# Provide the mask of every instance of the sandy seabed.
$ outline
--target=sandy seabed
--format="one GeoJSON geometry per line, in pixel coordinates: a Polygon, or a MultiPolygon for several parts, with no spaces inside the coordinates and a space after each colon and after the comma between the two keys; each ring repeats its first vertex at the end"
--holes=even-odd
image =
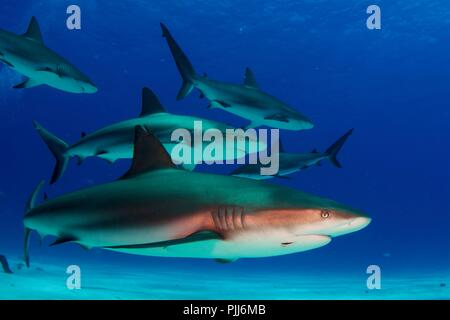
{"type": "Polygon", "coordinates": [[[368,290],[364,278],[337,276],[330,274],[323,276],[306,276],[299,273],[291,273],[277,274],[266,272],[239,275],[208,273],[204,269],[197,271],[193,270],[163,269],[161,267],[141,269],[117,268],[93,265],[81,265],[81,290],[68,290],[66,283],[69,276],[66,272],[66,266],[34,263],[28,269],[19,261],[10,261],[13,274],[0,273],[0,299],[450,299],[450,273],[425,274],[420,277],[383,277],[381,290],[368,290]]]}

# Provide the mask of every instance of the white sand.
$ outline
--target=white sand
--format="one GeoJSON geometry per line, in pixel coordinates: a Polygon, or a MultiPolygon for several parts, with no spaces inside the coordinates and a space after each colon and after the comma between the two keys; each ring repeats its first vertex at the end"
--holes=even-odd
{"type": "Polygon", "coordinates": [[[223,274],[201,270],[164,269],[160,267],[141,269],[117,268],[117,266],[82,266],[81,290],[69,290],[66,286],[66,280],[68,276],[65,272],[66,265],[46,265],[33,263],[30,269],[26,269],[19,261],[11,261],[12,275],[0,273],[0,299],[450,299],[450,274],[429,274],[418,277],[382,277],[382,290],[367,290],[364,277],[352,278],[327,274],[323,276],[288,273],[284,274],[275,274],[267,272],[254,273],[244,269],[242,275],[223,274]],[[439,285],[445,283],[444,288],[439,285]]]}

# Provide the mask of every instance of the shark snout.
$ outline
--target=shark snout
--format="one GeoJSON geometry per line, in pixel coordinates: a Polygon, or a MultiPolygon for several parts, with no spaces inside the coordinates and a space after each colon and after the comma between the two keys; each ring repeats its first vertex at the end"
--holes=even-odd
{"type": "Polygon", "coordinates": [[[81,86],[83,92],[86,93],[95,93],[99,90],[98,89],[93,83],[82,83],[81,86]]]}
{"type": "Polygon", "coordinates": [[[330,235],[334,237],[355,232],[356,232],[363,229],[368,226],[371,222],[372,218],[365,216],[360,215],[362,216],[357,216],[350,219],[339,225],[334,228],[333,229],[330,235]]]}

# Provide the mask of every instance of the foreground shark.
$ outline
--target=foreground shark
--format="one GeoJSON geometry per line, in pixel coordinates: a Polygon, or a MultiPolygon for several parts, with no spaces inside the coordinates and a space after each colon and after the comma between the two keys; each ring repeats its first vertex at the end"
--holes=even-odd
{"type": "Polygon", "coordinates": [[[35,230],[42,236],[50,235],[58,237],[53,244],[73,242],[88,248],[95,247],[132,254],[168,257],[214,258],[221,262],[227,262],[242,258],[268,257],[299,252],[320,247],[329,243],[333,237],[357,231],[367,226],[372,220],[358,211],[330,200],[314,196],[285,187],[267,184],[261,181],[180,170],[174,166],[169,155],[159,141],[143,127],[138,126],[135,132],[134,157],[130,170],[119,180],[74,192],[45,202],[37,206],[36,199],[43,183],[39,185],[28,201],[24,223],[26,229],[25,254],[28,265],[28,244],[31,231],[35,230]]]}
{"type": "Polygon", "coordinates": [[[179,71],[183,80],[183,84],[178,94],[177,99],[181,99],[188,95],[196,87],[201,93],[201,97],[206,97],[210,102],[210,108],[222,108],[229,112],[251,121],[251,124],[247,127],[255,127],[263,125],[280,129],[295,130],[311,129],[313,126],[312,122],[304,116],[291,108],[284,103],[260,90],[252,71],[248,67],[246,70],[244,83],[240,85],[226,83],[208,79],[206,76],[199,76],[194,69],[187,57],[173,38],[165,25],[161,24],[162,31],[177,65],[179,71]]]}
{"type": "Polygon", "coordinates": [[[322,160],[328,160],[336,167],[341,168],[341,165],[337,159],[337,155],[348,138],[353,133],[353,128],[347,132],[326,150],[325,152],[321,153],[315,150],[309,153],[303,154],[292,154],[286,153],[280,150],[279,157],[279,172],[275,175],[261,175],[261,168],[264,167],[260,164],[248,164],[239,167],[230,174],[232,175],[258,180],[269,179],[275,177],[279,177],[283,178],[288,175],[298,171],[306,169],[314,165],[320,165],[322,160]]]}
{"type": "Polygon", "coordinates": [[[98,90],[91,80],[69,62],[45,46],[43,40],[37,20],[33,17],[25,34],[21,35],[17,35],[4,30],[0,30],[0,61],[27,77],[29,77],[24,81],[13,88],[30,88],[45,84],[63,91],[74,93],[94,93],[98,90]]]}
{"type": "MultiPolygon", "coordinates": [[[[134,129],[138,125],[144,126],[152,131],[164,145],[169,152],[178,143],[171,141],[171,134],[175,129],[184,128],[194,132],[195,126],[195,121],[201,121],[203,130],[217,129],[223,132],[232,127],[222,123],[195,117],[167,113],[155,94],[149,88],[143,88],[142,93],[142,110],[139,117],[116,123],[89,134],[82,133],[82,139],[70,146],[66,143],[49,132],[38,123],[34,122],[36,129],[56,159],[56,163],[51,180],[53,185],[63,174],[71,157],[77,157],[80,164],[86,157],[99,157],[112,163],[118,159],[133,158],[134,129]]],[[[223,154],[223,160],[233,159],[243,157],[250,150],[265,150],[266,146],[262,141],[258,141],[248,137],[245,141],[245,150],[237,149],[233,151],[226,149],[223,154]]],[[[225,135],[225,140],[244,139],[246,134],[242,131],[236,131],[236,135],[225,135]]],[[[184,164],[183,168],[191,170],[195,167],[195,162],[191,160],[191,164],[184,164]]],[[[196,147],[202,148],[202,145],[196,147]]]]}

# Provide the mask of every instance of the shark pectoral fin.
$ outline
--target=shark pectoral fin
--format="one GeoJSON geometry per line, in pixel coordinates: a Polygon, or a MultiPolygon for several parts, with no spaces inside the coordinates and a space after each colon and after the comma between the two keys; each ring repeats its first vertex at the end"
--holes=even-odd
{"type": "Polygon", "coordinates": [[[143,88],[142,93],[142,110],[140,116],[144,116],[156,113],[164,113],[165,109],[161,104],[157,96],[148,88],[143,88]]]}
{"type": "Polygon", "coordinates": [[[52,246],[53,246],[69,242],[77,241],[78,239],[72,236],[67,235],[63,235],[63,236],[58,237],[54,242],[49,245],[52,246]]]}
{"type": "Polygon", "coordinates": [[[37,86],[41,85],[43,84],[39,82],[32,79],[28,79],[23,82],[14,86],[13,88],[16,89],[20,89],[36,87],[37,86]]]}
{"type": "Polygon", "coordinates": [[[218,258],[213,260],[217,261],[216,262],[224,264],[231,263],[237,260],[238,258],[225,259],[223,258],[218,258]]]}
{"type": "Polygon", "coordinates": [[[255,88],[259,88],[259,86],[254,75],[253,71],[249,68],[247,67],[245,72],[244,85],[248,87],[255,88]]]}
{"type": "Polygon", "coordinates": [[[288,123],[289,121],[289,120],[284,114],[278,113],[276,114],[274,114],[264,117],[264,119],[269,120],[273,120],[281,122],[285,122],[288,123]]]}
{"type": "Polygon", "coordinates": [[[169,155],[159,140],[147,129],[141,126],[136,126],[135,131],[133,160],[131,167],[127,173],[121,179],[125,179],[136,176],[136,175],[154,170],[170,168],[176,168],[169,155]]]}
{"type": "Polygon", "coordinates": [[[223,237],[219,234],[215,232],[207,230],[203,230],[194,233],[186,237],[178,239],[149,243],[139,244],[112,246],[104,247],[110,249],[139,249],[162,248],[166,248],[174,246],[181,245],[189,243],[206,241],[211,240],[223,240],[223,237]]]}
{"type": "Polygon", "coordinates": [[[32,17],[27,30],[23,35],[23,36],[27,38],[38,42],[43,43],[43,40],[39,25],[36,18],[34,17],[32,17]]]}

